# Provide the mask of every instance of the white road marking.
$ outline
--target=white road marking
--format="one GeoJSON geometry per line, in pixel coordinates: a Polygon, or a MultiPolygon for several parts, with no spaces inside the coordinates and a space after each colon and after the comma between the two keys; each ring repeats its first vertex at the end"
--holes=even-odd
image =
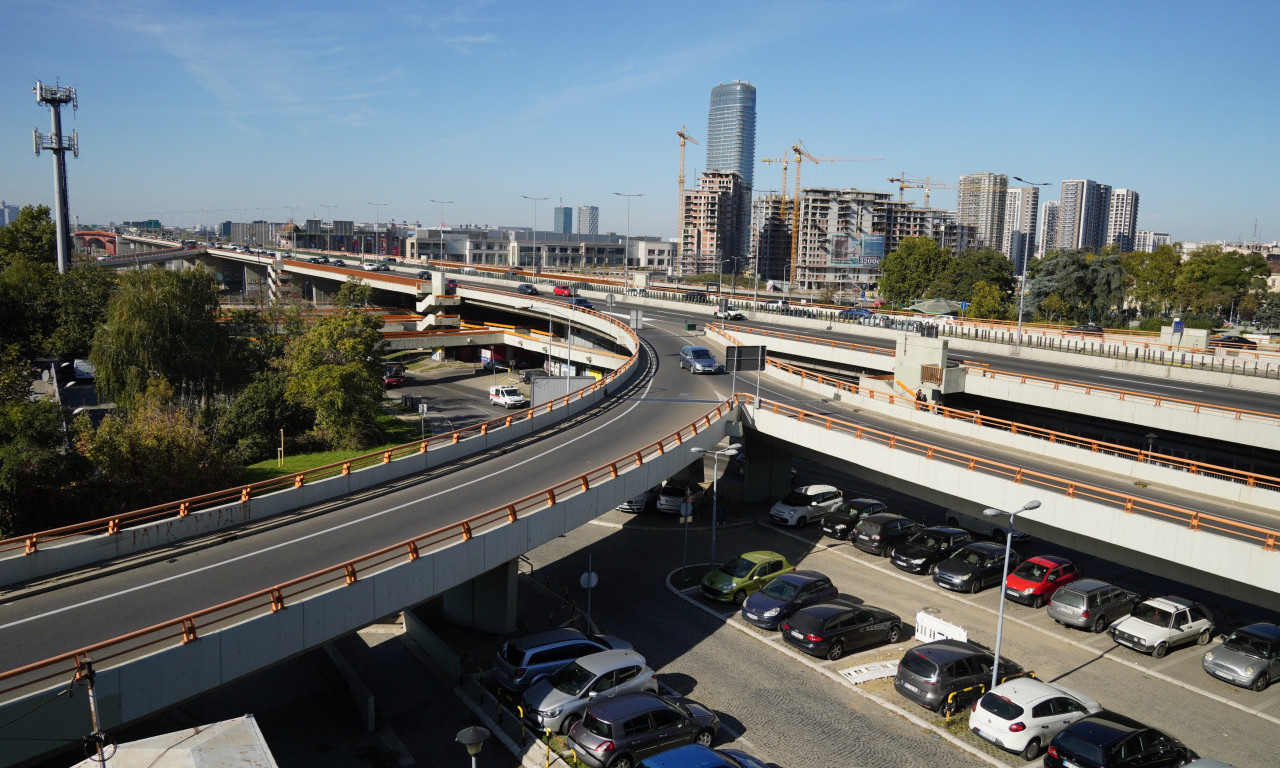
{"type": "MultiPolygon", "coordinates": [[[[1181,387],[1163,384],[1147,381],[1128,379],[1122,377],[1100,376],[1098,378],[1103,379],[1117,381],[1144,386],[1195,392],[1203,392],[1204,390],[1195,388],[1181,387]]],[[[1088,386],[1087,384],[1077,383],[1077,386],[1088,386]]]]}

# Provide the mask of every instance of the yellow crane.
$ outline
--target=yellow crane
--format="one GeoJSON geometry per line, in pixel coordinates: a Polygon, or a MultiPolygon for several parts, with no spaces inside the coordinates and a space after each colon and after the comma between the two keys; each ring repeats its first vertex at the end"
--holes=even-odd
{"type": "Polygon", "coordinates": [[[793,199],[793,212],[792,216],[790,274],[787,279],[794,280],[797,270],[800,200],[801,189],[800,185],[802,160],[807,159],[812,163],[851,161],[855,162],[864,161],[878,161],[884,159],[877,157],[851,158],[835,157],[827,157],[819,158],[812,155],[803,148],[802,141],[798,141],[791,149],[794,153],[795,167],[795,177],[793,199]]]}
{"type": "Polygon", "coordinates": [[[684,240],[683,223],[684,201],[683,196],[685,189],[685,152],[686,142],[691,142],[695,144],[700,144],[697,140],[687,134],[686,128],[683,124],[681,128],[676,134],[680,140],[680,154],[678,184],[678,224],[677,235],[678,239],[677,258],[678,263],[684,254],[683,244],[684,240]]]}
{"type": "Polygon", "coordinates": [[[908,176],[902,171],[898,177],[889,177],[885,180],[897,183],[899,190],[899,202],[903,202],[903,191],[907,188],[916,188],[924,190],[924,208],[928,209],[930,205],[930,193],[932,189],[954,189],[954,186],[941,182],[932,181],[930,177],[920,178],[908,176]]]}

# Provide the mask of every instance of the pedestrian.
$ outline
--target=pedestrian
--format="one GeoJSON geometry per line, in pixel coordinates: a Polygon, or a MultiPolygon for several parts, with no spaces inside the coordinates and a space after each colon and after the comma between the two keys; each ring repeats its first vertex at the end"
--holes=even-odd
{"type": "MultiPolygon", "coordinates": [[[[918,388],[915,397],[917,403],[923,404],[927,403],[927,399],[924,393],[922,388],[918,388]]],[[[924,407],[918,405],[917,409],[924,407]]]]}

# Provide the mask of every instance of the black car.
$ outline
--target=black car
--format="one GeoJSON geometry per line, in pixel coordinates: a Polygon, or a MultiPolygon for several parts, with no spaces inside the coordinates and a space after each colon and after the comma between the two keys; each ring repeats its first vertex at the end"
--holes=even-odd
{"type": "Polygon", "coordinates": [[[770,630],[777,629],[782,622],[804,606],[837,598],[839,591],[828,576],[815,571],[802,570],[784,574],[775,578],[758,591],[750,595],[742,605],[741,613],[744,620],[760,628],[770,630]]]}
{"type": "Polygon", "coordinates": [[[708,293],[704,291],[691,291],[684,294],[683,300],[689,302],[706,303],[710,302],[710,297],[708,293]]]}
{"type": "Polygon", "coordinates": [[[1097,336],[1104,336],[1104,329],[1100,326],[1093,323],[1088,323],[1075,326],[1070,329],[1070,333],[1097,336]]]}
{"type": "Polygon", "coordinates": [[[346,265],[344,261],[340,259],[337,259],[332,262],[332,266],[339,267],[345,267],[346,265]]]}
{"type": "MultiPolygon", "coordinates": [[[[1005,558],[1005,545],[988,542],[974,542],[965,546],[937,564],[932,576],[935,584],[954,591],[976,593],[987,587],[1002,583],[1005,558]]],[[[1010,550],[1009,563],[1010,569],[1021,561],[1016,551],[1010,550]]]]}
{"type": "Polygon", "coordinates": [[[548,372],[542,369],[535,369],[526,369],[519,374],[520,381],[525,384],[531,384],[533,379],[538,378],[547,377],[551,376],[548,372]]]}
{"type": "Polygon", "coordinates": [[[522,283],[517,286],[517,293],[524,295],[540,295],[539,290],[532,284],[526,283],[522,283]]]}
{"type": "Polygon", "coordinates": [[[969,532],[959,528],[943,527],[933,527],[917,531],[901,545],[897,547],[891,561],[895,567],[908,572],[920,574],[932,573],[938,563],[960,548],[973,542],[973,536],[969,532]]]}
{"type": "Polygon", "coordinates": [[[422,280],[431,279],[432,275],[431,271],[425,270],[421,270],[416,273],[416,278],[422,280]]]}
{"type": "Polygon", "coordinates": [[[1163,768],[1184,765],[1198,756],[1178,740],[1132,719],[1114,712],[1104,711],[1081,719],[1069,725],[1053,738],[1043,759],[1044,768],[1063,768],[1068,765],[1083,768],[1109,768],[1114,765],[1129,768],[1163,768]]]}
{"type": "Polygon", "coordinates": [[[893,555],[895,549],[922,527],[917,523],[897,514],[887,513],[878,513],[866,517],[858,523],[855,537],[850,539],[858,549],[869,553],[888,557],[893,555]]]}
{"type": "Polygon", "coordinates": [[[839,597],[802,608],[780,625],[783,641],[811,655],[833,660],[841,658],[847,650],[860,648],[881,643],[897,643],[902,633],[900,617],[888,610],[862,604],[849,598],[839,597]]]}
{"type": "Polygon", "coordinates": [[[1237,335],[1226,335],[1210,339],[1208,345],[1212,348],[1216,348],[1256,350],[1257,346],[1256,342],[1251,339],[1237,335]]]}
{"type": "Polygon", "coordinates": [[[821,529],[824,535],[840,540],[848,540],[855,535],[858,523],[863,519],[871,515],[887,511],[887,505],[881,501],[864,498],[858,498],[845,501],[832,511],[824,515],[821,519],[821,529]]]}

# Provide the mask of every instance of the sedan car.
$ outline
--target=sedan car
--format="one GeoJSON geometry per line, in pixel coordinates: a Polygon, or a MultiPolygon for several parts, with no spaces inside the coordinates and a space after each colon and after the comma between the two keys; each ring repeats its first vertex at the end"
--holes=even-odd
{"type": "Polygon", "coordinates": [[[772,506],[769,515],[773,523],[802,529],[811,520],[819,519],[824,515],[835,510],[842,503],[842,494],[840,490],[830,485],[817,484],[796,488],[772,506]]]}
{"type": "Polygon", "coordinates": [[[679,365],[682,370],[687,368],[692,373],[718,373],[722,368],[709,350],[703,346],[687,345],[681,348],[679,355],[679,365]]]}
{"type": "Polygon", "coordinates": [[[569,297],[573,295],[572,288],[567,285],[556,285],[553,289],[553,294],[556,296],[560,296],[569,297]]]}
{"type": "Polygon", "coordinates": [[[688,500],[692,510],[696,510],[704,501],[706,489],[696,483],[687,483],[675,481],[667,481],[662,487],[657,498],[656,507],[658,511],[680,514],[683,501],[688,500]]]}
{"type": "Polygon", "coordinates": [[[771,581],[786,572],[795,572],[794,568],[784,556],[772,551],[751,551],[737,556],[707,573],[701,581],[701,590],[704,596],[719,601],[727,601],[739,606],[743,604],[749,595],[761,589],[771,581]]]}
{"type": "Polygon", "coordinates": [[[345,262],[341,259],[336,259],[332,262],[332,266],[339,267],[344,267],[346,266],[345,262]]]}
{"type": "Polygon", "coordinates": [[[642,691],[623,694],[594,702],[587,709],[582,719],[569,730],[568,737],[569,744],[577,760],[593,768],[629,768],[639,759],[679,746],[694,743],[709,747],[718,733],[720,725],[719,717],[710,709],[691,700],[642,691]]]}
{"type": "Polygon", "coordinates": [[[718,308],[713,312],[713,316],[718,319],[734,321],[741,321],[747,319],[745,313],[740,310],[731,308],[718,308]]]}
{"type": "Polygon", "coordinates": [[[1044,768],[1108,768],[1123,766],[1127,768],[1163,768],[1184,765],[1198,756],[1177,739],[1125,716],[1109,711],[1101,711],[1070,724],[1050,741],[1043,763],[1044,768]]]}
{"type": "Polygon", "coordinates": [[[1213,622],[1206,607],[1180,597],[1168,596],[1150,599],[1134,607],[1130,615],[1111,625],[1107,632],[1115,642],[1144,653],[1149,653],[1155,658],[1163,658],[1171,647],[1194,641],[1204,646],[1211,640],[1213,632],[1213,622]]]}
{"type": "MultiPolygon", "coordinates": [[[[987,587],[999,584],[1003,575],[1005,552],[1004,545],[987,542],[975,542],[967,545],[939,563],[933,574],[933,581],[939,586],[955,591],[976,593],[987,587]]],[[[1017,564],[1020,558],[1015,550],[1009,552],[1009,562],[1011,567],[1017,564]]]]}
{"type": "Polygon", "coordinates": [[[648,667],[643,656],[632,649],[603,651],[585,656],[571,662],[529,688],[522,697],[524,716],[540,733],[546,729],[559,733],[567,733],[581,717],[588,704],[601,698],[639,690],[658,692],[656,673],[648,667]]]}
{"type": "Polygon", "coordinates": [[[855,320],[872,317],[874,313],[864,308],[853,308],[842,310],[837,314],[837,318],[843,320],[855,320]]]}
{"type": "Polygon", "coordinates": [[[1218,347],[1230,349],[1239,349],[1254,350],[1258,347],[1255,341],[1246,337],[1238,335],[1224,335],[1209,340],[1209,345],[1211,348],[1218,347]]]}
{"type": "Polygon", "coordinates": [[[393,388],[401,386],[405,383],[404,377],[389,374],[384,376],[383,379],[384,386],[388,388],[393,388]]]}
{"type": "Polygon", "coordinates": [[[1104,336],[1104,329],[1100,326],[1093,323],[1088,323],[1075,326],[1070,329],[1069,333],[1073,334],[1095,336],[1104,336]]]}
{"type": "Polygon", "coordinates": [[[742,606],[741,615],[745,621],[763,629],[772,630],[778,628],[781,622],[801,608],[814,603],[829,600],[838,596],[839,592],[828,577],[818,572],[805,570],[782,574],[771,581],[764,587],[748,597],[742,606]]]}
{"type": "Polygon", "coordinates": [[[1024,561],[1008,574],[1005,584],[1005,598],[1039,609],[1043,606],[1057,589],[1075,581],[1080,577],[1079,569],[1066,558],[1055,556],[1035,556],[1024,561]]]}
{"type": "Polygon", "coordinates": [[[1066,688],[1029,677],[1016,679],[997,685],[973,704],[968,723],[970,730],[979,737],[1007,751],[1020,754],[1024,760],[1034,760],[1051,739],[1072,722],[1102,710],[1101,705],[1094,699],[1066,688]]]}
{"type": "Polygon", "coordinates": [[[570,306],[583,309],[592,310],[594,309],[594,305],[587,299],[583,297],[573,297],[566,303],[570,306]]]}
{"type": "Polygon", "coordinates": [[[960,528],[942,527],[933,527],[916,531],[902,544],[897,547],[891,559],[893,565],[902,570],[917,574],[931,573],[935,570],[938,563],[960,548],[974,541],[971,533],[960,528]]]}
{"type": "Polygon", "coordinates": [[[893,612],[846,598],[835,599],[802,608],[780,625],[783,641],[811,655],[833,660],[841,658],[846,651],[883,643],[892,644],[899,640],[902,633],[900,617],[893,612]]]}
{"type": "Polygon", "coordinates": [[[524,295],[541,295],[535,285],[528,283],[522,283],[517,286],[517,293],[524,295]]]}
{"type": "Polygon", "coordinates": [[[1280,678],[1280,626],[1266,623],[1256,623],[1237,629],[1228,636],[1221,645],[1205,653],[1202,662],[1203,669],[1211,675],[1238,686],[1247,687],[1257,692],[1265,690],[1270,683],[1280,678]]]}
{"type": "Polygon", "coordinates": [[[860,498],[844,501],[833,510],[822,516],[820,525],[823,535],[840,540],[848,540],[852,537],[856,537],[856,527],[863,518],[887,511],[887,505],[883,502],[877,500],[865,498],[860,498]]]}
{"type": "Polygon", "coordinates": [[[1050,600],[1047,612],[1050,617],[1061,624],[1090,630],[1096,633],[1105,630],[1110,622],[1128,615],[1140,600],[1139,595],[1102,581],[1091,579],[1081,579],[1055,591],[1050,600]]]}

